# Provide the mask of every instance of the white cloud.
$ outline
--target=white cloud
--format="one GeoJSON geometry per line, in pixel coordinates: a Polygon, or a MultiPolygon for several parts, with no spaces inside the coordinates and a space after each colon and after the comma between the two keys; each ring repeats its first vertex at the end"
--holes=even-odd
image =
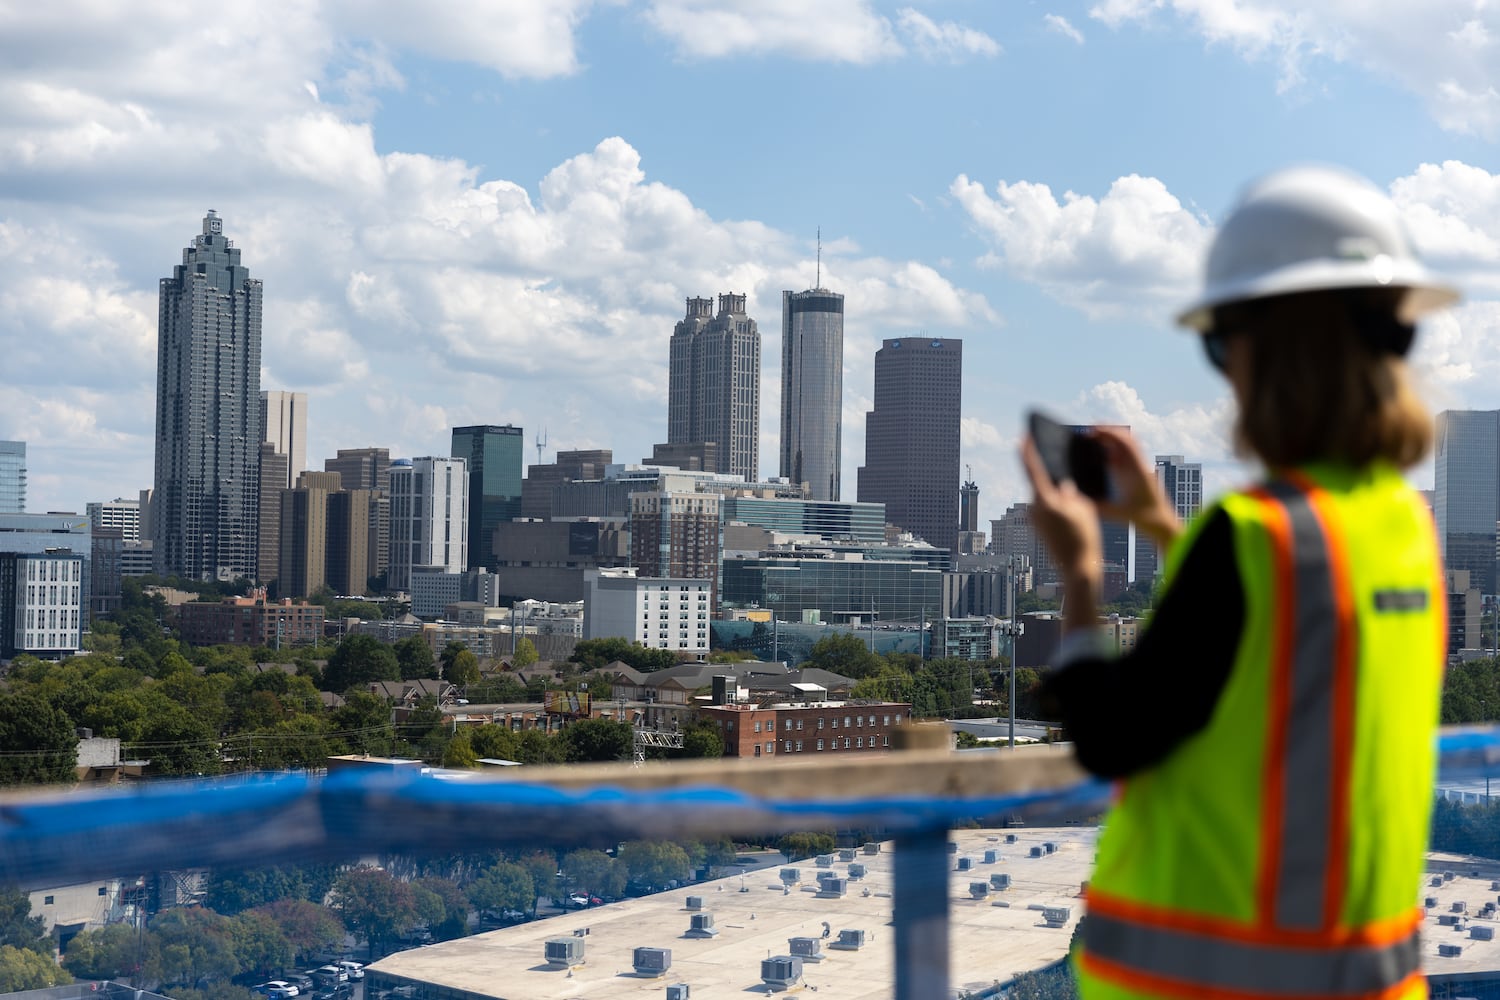
{"type": "Polygon", "coordinates": [[[1390,185],[1391,195],[1400,206],[1412,236],[1423,255],[1435,265],[1451,272],[1472,291],[1481,289],[1500,293],[1500,175],[1455,160],[1438,164],[1421,164],[1413,174],[1398,179],[1390,185]]]}
{"type": "Polygon", "coordinates": [[[1328,0],[1314,5],[1289,3],[1285,0],[1102,0],[1089,10],[1092,17],[1113,28],[1149,20],[1168,11],[1211,44],[1226,44],[1250,60],[1269,58],[1279,62],[1281,89],[1297,85],[1320,58],[1357,64],[1381,79],[1394,81],[1422,98],[1436,121],[1445,128],[1492,138],[1500,133],[1500,63],[1488,56],[1490,38],[1500,26],[1500,7],[1482,0],[1428,0],[1422,3],[1369,3],[1364,0],[1328,0]]]}
{"type": "Polygon", "coordinates": [[[1190,293],[1211,233],[1209,224],[1188,209],[1156,178],[1131,175],[1117,179],[1102,199],[1067,191],[1059,201],[1047,185],[1026,181],[997,183],[993,197],[980,184],[961,174],[950,187],[950,193],[966,212],[973,227],[992,249],[981,262],[1039,286],[1053,297],[1099,316],[1126,310],[1161,310],[1184,300],[1190,293]]]}
{"type": "Polygon", "coordinates": [[[898,11],[897,22],[901,30],[909,39],[918,52],[928,59],[952,62],[958,62],[970,57],[993,57],[1000,54],[1002,48],[994,39],[984,32],[950,21],[939,23],[910,7],[898,11]]]}
{"type": "Polygon", "coordinates": [[[1065,37],[1080,45],[1085,44],[1085,38],[1081,31],[1072,24],[1066,17],[1053,13],[1047,13],[1043,19],[1048,29],[1065,37]]]}
{"type": "Polygon", "coordinates": [[[675,43],[680,58],[699,60],[744,55],[781,54],[803,59],[863,64],[900,55],[903,50],[888,19],[876,12],[867,0],[820,0],[815,4],[799,0],[651,0],[644,15],[650,25],[675,43]]]}

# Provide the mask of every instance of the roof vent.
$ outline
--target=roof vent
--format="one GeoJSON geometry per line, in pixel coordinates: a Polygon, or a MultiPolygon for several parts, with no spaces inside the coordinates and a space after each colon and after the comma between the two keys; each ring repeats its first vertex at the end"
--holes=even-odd
{"type": "Polygon", "coordinates": [[[840,898],[845,896],[847,892],[847,879],[833,877],[821,881],[817,897],[822,898],[840,898]]]}
{"type": "Polygon", "coordinates": [[[1459,957],[1462,953],[1462,947],[1457,945],[1449,944],[1438,944],[1438,953],[1440,957],[1447,957],[1452,958],[1459,957]]]}
{"type": "Polygon", "coordinates": [[[787,885],[791,885],[799,883],[801,879],[799,868],[791,867],[787,867],[780,870],[780,878],[783,883],[787,885]]]}
{"type": "Polygon", "coordinates": [[[792,955],[806,961],[821,962],[825,956],[821,950],[821,939],[814,937],[793,937],[789,939],[789,950],[792,955]]]}
{"type": "Polygon", "coordinates": [[[969,885],[969,891],[972,898],[977,899],[983,899],[987,897],[991,887],[989,882],[971,882],[969,885]]]}
{"type": "Polygon", "coordinates": [[[1475,925],[1470,927],[1470,937],[1475,940],[1490,941],[1494,939],[1494,928],[1490,926],[1475,925]]]}
{"type": "Polygon", "coordinates": [[[547,939],[545,943],[544,958],[549,966],[564,967],[571,967],[582,964],[584,960],[585,942],[581,937],[547,939]]]}
{"type": "Polygon", "coordinates": [[[703,898],[700,896],[687,896],[685,903],[686,910],[695,911],[702,910],[703,906],[703,898]]]}
{"type": "Polygon", "coordinates": [[[861,929],[841,929],[839,933],[837,939],[830,943],[829,947],[833,950],[859,950],[866,942],[866,931],[861,929]]]}
{"type": "Polygon", "coordinates": [[[689,984],[683,983],[677,983],[675,984],[669,984],[666,988],[666,996],[665,1000],[689,1000],[690,991],[689,984]]]}
{"type": "Polygon", "coordinates": [[[1003,891],[1009,889],[1011,884],[1011,876],[1007,873],[993,873],[990,877],[990,884],[992,888],[999,891],[1003,891]]]}
{"type": "Polygon", "coordinates": [[[646,947],[636,947],[633,953],[633,964],[634,970],[638,976],[653,978],[663,975],[671,966],[671,950],[666,948],[646,947]]]}
{"type": "Polygon", "coordinates": [[[866,865],[858,863],[850,863],[847,870],[849,879],[858,879],[863,878],[866,874],[866,865]]]}
{"type": "Polygon", "coordinates": [[[802,978],[802,959],[796,956],[786,955],[769,958],[761,961],[761,977],[763,982],[773,990],[786,990],[797,984],[802,978]]]}
{"type": "Polygon", "coordinates": [[[875,855],[880,853],[880,844],[877,842],[866,842],[863,846],[863,851],[865,855],[875,855]]]}
{"type": "Polygon", "coordinates": [[[838,857],[841,862],[848,862],[853,861],[856,855],[856,851],[852,848],[843,848],[838,851],[838,857]]]}
{"type": "Polygon", "coordinates": [[[1043,909],[1043,917],[1048,927],[1057,928],[1063,927],[1071,917],[1071,908],[1063,906],[1054,907],[1050,906],[1043,909]]]}
{"type": "Polygon", "coordinates": [[[719,932],[714,926],[714,918],[712,913],[702,912],[692,914],[690,920],[690,928],[685,932],[684,937],[693,938],[711,938],[717,936],[719,932]]]}
{"type": "Polygon", "coordinates": [[[816,856],[815,863],[817,867],[824,868],[832,867],[833,859],[833,855],[829,854],[816,856]]]}

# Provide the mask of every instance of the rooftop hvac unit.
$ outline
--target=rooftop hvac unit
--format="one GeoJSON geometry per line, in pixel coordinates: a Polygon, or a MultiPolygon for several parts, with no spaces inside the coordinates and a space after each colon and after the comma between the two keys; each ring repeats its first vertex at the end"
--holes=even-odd
{"type": "Polygon", "coordinates": [[[947,841],[947,850],[949,854],[957,854],[959,845],[954,841],[947,841]]]}
{"type": "Polygon", "coordinates": [[[836,873],[830,870],[831,871],[818,871],[816,874],[816,879],[820,885],[830,879],[838,877],[836,873]]]}
{"type": "Polygon", "coordinates": [[[800,882],[800,869],[793,867],[789,867],[780,869],[780,878],[783,883],[787,885],[792,885],[800,882]]]}
{"type": "Polygon", "coordinates": [[[1030,850],[1030,857],[1035,858],[1043,857],[1044,852],[1042,846],[1033,846],[1030,850]]]}
{"type": "Polygon", "coordinates": [[[644,947],[636,947],[633,953],[633,968],[638,975],[655,977],[664,974],[671,966],[671,950],[666,948],[644,947]]]}
{"type": "Polygon", "coordinates": [[[1455,873],[1450,870],[1446,870],[1442,873],[1442,877],[1445,882],[1452,881],[1455,877],[1455,873]]]}
{"type": "Polygon", "coordinates": [[[1450,910],[1454,913],[1465,913],[1467,908],[1465,901],[1456,901],[1451,904],[1450,910]]]}
{"type": "Polygon", "coordinates": [[[836,898],[845,896],[847,892],[847,879],[835,877],[821,881],[817,896],[821,898],[836,898]]]}
{"type": "Polygon", "coordinates": [[[544,958],[549,965],[560,966],[571,966],[580,964],[584,961],[585,940],[579,937],[549,939],[545,941],[544,958]]]}
{"type": "Polygon", "coordinates": [[[793,937],[789,939],[789,950],[792,955],[806,961],[819,962],[825,957],[821,950],[821,940],[816,937],[793,937]]]}
{"type": "Polygon", "coordinates": [[[1500,880],[1492,880],[1490,887],[1490,891],[1500,891],[1500,880]]]}
{"type": "Polygon", "coordinates": [[[689,984],[683,983],[670,984],[666,988],[666,996],[665,1000],[689,1000],[690,993],[689,984]]]}
{"type": "Polygon", "coordinates": [[[1441,926],[1457,926],[1460,922],[1460,916],[1450,913],[1448,914],[1440,914],[1438,917],[1438,924],[1441,926]]]}
{"type": "Polygon", "coordinates": [[[1438,953],[1440,957],[1448,957],[1452,958],[1459,957],[1462,953],[1462,947],[1457,945],[1447,944],[1438,944],[1438,953]]]}
{"type": "Polygon", "coordinates": [[[826,855],[820,855],[816,856],[815,861],[816,866],[822,868],[829,868],[833,863],[833,855],[828,854],[826,855]]]}
{"type": "Polygon", "coordinates": [[[864,855],[875,855],[880,853],[880,844],[877,842],[866,842],[863,846],[864,855]]]}
{"type": "Polygon", "coordinates": [[[859,929],[844,929],[839,931],[838,937],[829,945],[830,949],[839,950],[858,950],[863,946],[866,940],[866,931],[859,929]]]}
{"type": "Polygon", "coordinates": [[[796,985],[802,978],[802,961],[799,957],[787,955],[770,958],[761,961],[761,977],[763,982],[774,990],[784,990],[796,985]]]}
{"type": "Polygon", "coordinates": [[[1011,884],[1011,876],[1007,873],[995,873],[990,876],[990,884],[993,889],[1001,891],[1007,890],[1011,884]]]}
{"type": "Polygon", "coordinates": [[[687,896],[685,904],[686,909],[695,911],[703,909],[703,897],[699,896],[687,896]]]}
{"type": "Polygon", "coordinates": [[[1055,842],[1044,842],[1043,847],[1046,854],[1050,854],[1055,853],[1057,846],[1055,842]]]}
{"type": "Polygon", "coordinates": [[[718,935],[719,931],[714,926],[714,917],[712,913],[695,913],[691,915],[689,928],[683,936],[690,938],[710,938],[718,935]]]}
{"type": "Polygon", "coordinates": [[[1044,907],[1043,912],[1043,918],[1048,927],[1059,928],[1064,926],[1071,917],[1071,907],[1059,907],[1044,907]]]}
{"type": "Polygon", "coordinates": [[[847,870],[849,878],[854,879],[863,878],[866,874],[866,866],[859,863],[850,863],[847,870]]]}
{"type": "Polygon", "coordinates": [[[1441,876],[1433,876],[1430,881],[1430,886],[1435,887],[1439,887],[1443,884],[1443,880],[1441,876]]]}
{"type": "Polygon", "coordinates": [[[1015,844],[1017,841],[1017,836],[1014,834],[1006,834],[1004,842],[1007,844],[1015,844]]]}
{"type": "Polygon", "coordinates": [[[1428,909],[1433,909],[1439,905],[1438,897],[1428,896],[1424,898],[1424,907],[1428,909]]]}
{"type": "Polygon", "coordinates": [[[856,851],[852,848],[843,848],[838,851],[838,857],[841,862],[848,862],[853,861],[856,856],[856,851]]]}
{"type": "Polygon", "coordinates": [[[973,866],[973,862],[971,858],[965,856],[957,859],[956,866],[956,870],[961,871],[966,871],[971,870],[973,866]]]}
{"type": "Polygon", "coordinates": [[[969,891],[972,898],[977,899],[982,899],[988,896],[990,889],[990,882],[971,882],[969,885],[969,891]]]}
{"type": "Polygon", "coordinates": [[[998,862],[999,858],[999,853],[995,850],[985,850],[983,857],[983,862],[986,864],[993,864],[998,862]]]}
{"type": "Polygon", "coordinates": [[[1494,928],[1490,926],[1475,925],[1470,927],[1470,937],[1475,940],[1490,941],[1494,939],[1494,928]]]}

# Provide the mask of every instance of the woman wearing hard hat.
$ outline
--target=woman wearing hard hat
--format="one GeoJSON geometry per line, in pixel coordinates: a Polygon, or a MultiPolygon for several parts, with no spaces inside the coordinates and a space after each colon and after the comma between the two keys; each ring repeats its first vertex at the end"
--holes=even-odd
{"type": "Polygon", "coordinates": [[[1250,186],[1212,243],[1202,295],[1180,315],[1235,393],[1237,447],[1265,464],[1265,480],[1221,499],[1184,530],[1129,437],[1100,429],[1113,485],[1111,500],[1090,501],[1069,481],[1053,482],[1029,440],[1022,455],[1035,492],[1034,519],[1056,561],[1065,589],[1065,638],[1045,694],[1064,719],[1086,768],[1126,781],[1101,838],[1076,965],[1084,997],[1425,997],[1419,960],[1417,891],[1428,827],[1446,627],[1439,552],[1430,514],[1400,473],[1429,451],[1433,428],[1404,362],[1418,317],[1458,298],[1416,259],[1393,202],[1361,178],[1330,168],[1298,168],[1273,174],[1250,186]],[[1103,562],[1097,521],[1101,515],[1129,519],[1168,551],[1164,589],[1151,625],[1132,652],[1111,659],[1093,639],[1103,562]]]}

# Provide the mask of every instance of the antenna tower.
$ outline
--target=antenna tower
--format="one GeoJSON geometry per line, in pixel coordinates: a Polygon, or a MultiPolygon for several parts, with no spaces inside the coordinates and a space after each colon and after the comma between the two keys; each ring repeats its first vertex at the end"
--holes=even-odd
{"type": "Polygon", "coordinates": [[[543,450],[547,444],[547,434],[545,426],[535,439],[535,446],[537,450],[538,459],[537,464],[542,466],[543,462],[543,450]]]}
{"type": "Polygon", "coordinates": [[[821,288],[821,228],[817,227],[817,259],[815,288],[821,288]]]}

